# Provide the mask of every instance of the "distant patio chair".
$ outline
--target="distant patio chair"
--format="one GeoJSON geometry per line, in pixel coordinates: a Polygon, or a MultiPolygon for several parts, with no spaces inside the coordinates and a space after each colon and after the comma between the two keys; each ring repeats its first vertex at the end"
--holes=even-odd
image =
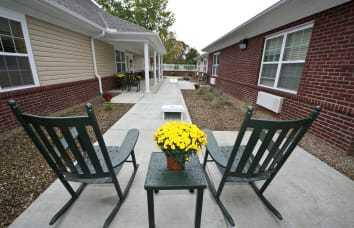
{"type": "Polygon", "coordinates": [[[132,87],[136,87],[136,92],[139,92],[140,90],[140,80],[139,76],[134,73],[129,73],[128,76],[128,91],[130,91],[132,87]]]}
{"type": "Polygon", "coordinates": [[[136,129],[129,130],[120,147],[114,146],[106,146],[100,130],[91,104],[86,105],[87,116],[67,117],[45,117],[22,113],[14,100],[10,100],[8,103],[12,110],[39,151],[67,190],[71,194],[71,199],[54,215],[49,224],[53,225],[61,215],[65,213],[77,199],[87,184],[100,184],[113,183],[119,199],[116,205],[106,219],[103,227],[108,227],[119,210],[126,197],[134,179],[138,168],[135,157],[134,148],[140,132],[136,129]],[[123,165],[123,163],[132,163],[134,170],[125,189],[121,189],[117,176],[123,165]],[[98,142],[98,146],[93,146],[87,130],[92,130],[94,136],[98,142]],[[80,187],[75,191],[67,181],[80,182],[80,187]],[[130,155],[131,160],[128,160],[130,155]]]}
{"type": "Polygon", "coordinates": [[[252,188],[263,203],[278,219],[282,220],[282,216],[264,196],[264,192],[304,135],[319,114],[320,108],[316,107],[307,118],[296,120],[261,120],[251,119],[253,111],[252,107],[249,107],[235,142],[234,146],[219,147],[217,142],[213,134],[210,130],[206,130],[207,134],[208,142],[203,164],[205,170],[207,162],[215,162],[216,166],[222,175],[221,181],[216,189],[207,172],[207,178],[210,190],[221,210],[231,225],[234,226],[235,222],[221,201],[220,196],[223,190],[225,183],[229,182],[244,183],[248,183],[252,188]],[[255,183],[257,181],[265,181],[259,189],[255,183]],[[246,140],[245,135],[246,130],[250,130],[250,137],[246,140]],[[245,145],[241,145],[241,141],[247,141],[245,145]],[[208,161],[208,155],[212,157],[208,161]]]}
{"type": "Polygon", "coordinates": [[[199,84],[206,83],[207,85],[210,77],[207,73],[201,72],[200,75],[199,75],[197,80],[199,84]]]}

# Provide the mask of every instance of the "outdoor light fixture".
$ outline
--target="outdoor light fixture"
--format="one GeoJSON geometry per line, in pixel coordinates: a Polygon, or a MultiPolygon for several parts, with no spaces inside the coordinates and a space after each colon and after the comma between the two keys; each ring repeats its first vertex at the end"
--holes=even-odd
{"type": "Polygon", "coordinates": [[[247,47],[248,40],[246,39],[244,39],[240,41],[239,46],[240,49],[246,49],[247,47]]]}

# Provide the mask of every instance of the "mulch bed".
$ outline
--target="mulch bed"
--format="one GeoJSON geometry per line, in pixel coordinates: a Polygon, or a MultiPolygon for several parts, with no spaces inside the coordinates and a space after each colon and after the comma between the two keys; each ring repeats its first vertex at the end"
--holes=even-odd
{"type": "MultiPolygon", "coordinates": [[[[193,122],[202,128],[207,128],[215,130],[226,130],[235,131],[239,130],[241,124],[244,118],[246,108],[249,104],[214,89],[201,88],[197,90],[186,90],[182,91],[184,98],[193,122]]],[[[347,176],[354,180],[354,156],[350,156],[343,150],[332,145],[310,133],[307,133],[300,143],[300,144],[304,149],[347,176]]],[[[256,108],[255,113],[255,118],[270,119],[274,118],[270,112],[260,108],[256,108]]]]}
{"type": "MultiPolygon", "coordinates": [[[[5,227],[12,223],[14,219],[24,211],[56,178],[53,172],[48,166],[29,138],[25,133],[22,128],[17,128],[0,135],[0,158],[1,156],[0,165],[1,172],[0,177],[0,227],[5,227]]],[[[105,110],[103,104],[103,100],[100,96],[88,101],[93,104],[94,109],[100,128],[103,133],[126,113],[132,106],[132,104],[112,104],[112,110],[105,110]]],[[[84,104],[80,104],[50,115],[54,116],[65,116],[85,114],[84,104]]]]}

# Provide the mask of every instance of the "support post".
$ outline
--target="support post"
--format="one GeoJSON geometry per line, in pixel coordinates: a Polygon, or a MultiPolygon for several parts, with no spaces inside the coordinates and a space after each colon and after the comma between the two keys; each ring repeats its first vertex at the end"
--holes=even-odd
{"type": "Polygon", "coordinates": [[[145,92],[148,93],[150,92],[150,88],[149,75],[149,46],[147,42],[145,42],[144,45],[144,61],[145,77],[145,92]]]}
{"type": "Polygon", "coordinates": [[[161,54],[158,54],[158,80],[161,81],[161,54]]]}
{"type": "Polygon", "coordinates": [[[160,61],[161,67],[161,74],[160,72],[161,76],[161,80],[163,80],[163,75],[164,77],[163,70],[163,56],[161,56],[161,63],[160,61]]]}
{"type": "Polygon", "coordinates": [[[153,71],[154,81],[154,85],[158,84],[157,83],[157,63],[156,61],[157,55],[156,51],[154,51],[153,62],[153,71]]]}

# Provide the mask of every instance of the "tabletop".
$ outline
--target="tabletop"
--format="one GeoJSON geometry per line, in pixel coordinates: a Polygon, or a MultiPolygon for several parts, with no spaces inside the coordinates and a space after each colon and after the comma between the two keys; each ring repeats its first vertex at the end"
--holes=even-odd
{"type": "Polygon", "coordinates": [[[166,155],[162,152],[153,152],[150,159],[149,166],[144,185],[145,189],[177,189],[206,188],[207,182],[204,171],[196,155],[191,156],[191,159],[185,163],[185,169],[181,171],[171,171],[167,169],[166,164],[166,155]]]}

